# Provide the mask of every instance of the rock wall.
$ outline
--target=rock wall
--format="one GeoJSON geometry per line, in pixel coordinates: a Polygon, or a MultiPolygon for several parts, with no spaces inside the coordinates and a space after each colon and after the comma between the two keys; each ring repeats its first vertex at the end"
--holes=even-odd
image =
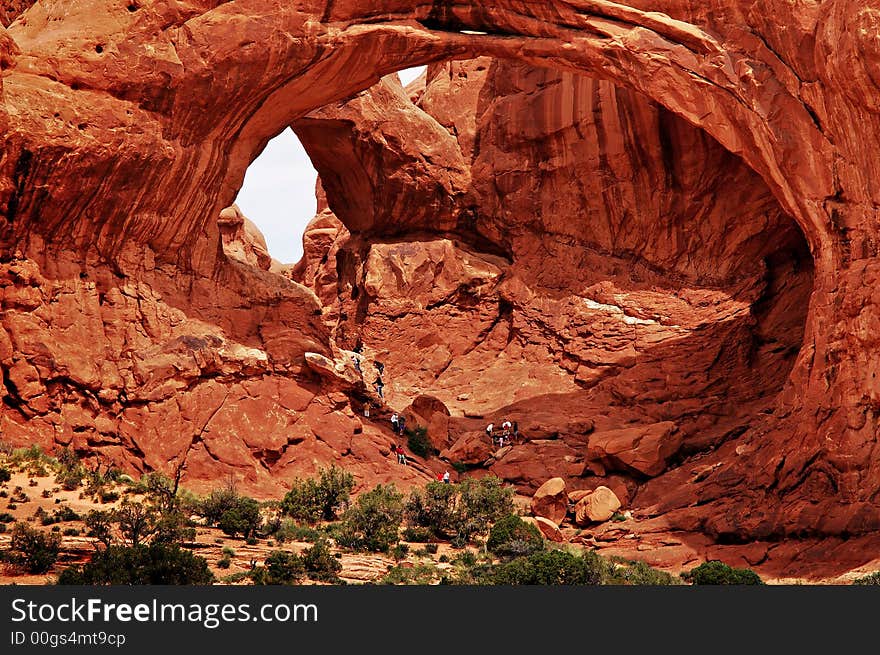
{"type": "MultiPolygon", "coordinates": [[[[279,3],[47,1],[3,5],[0,191],[0,258],[3,264],[3,439],[61,444],[69,437],[133,466],[179,458],[205,425],[194,408],[222,416],[222,397],[280,400],[273,392],[245,393],[238,369],[272,385],[288,379],[299,391],[317,383],[315,399],[333,417],[351,400],[305,365],[304,352],[331,357],[378,314],[328,316],[310,289],[232,261],[224,254],[217,217],[232,201],[249,163],[272,136],[318,109],[347,99],[403,66],[488,55],[566,71],[561,77],[524,69],[500,80],[492,62],[473,72],[489,93],[482,96],[455,72],[414,94],[424,109],[418,123],[438,160],[418,162],[418,139],[379,152],[367,139],[345,159],[367,156],[370,168],[405,163],[387,182],[392,204],[347,200],[329,180],[330,202],[360,245],[335,253],[340,284],[363,280],[359,266],[380,271],[368,285],[372,296],[393,299],[423,289],[403,270],[414,260],[451,286],[440,290],[444,318],[398,306],[393,324],[415,339],[429,372],[406,381],[415,390],[433,384],[449,399],[462,380],[487,379],[480,414],[549,392],[539,406],[565,410],[586,391],[638,408],[635,424],[674,418],[705,474],[681,465],[640,487],[634,501],[666,516],[671,524],[725,541],[861,534],[877,529],[877,378],[878,163],[877,12],[863,0],[736,2],[590,2],[402,3],[397,0],[279,3]],[[529,362],[524,395],[491,392],[502,375],[471,367],[495,352],[509,378],[511,362],[529,362]],[[433,173],[415,184],[428,192],[399,226],[376,207],[396,207],[425,166],[433,173]],[[809,303],[803,302],[809,263],[786,214],[804,235],[814,265],[809,303]],[[587,216],[570,215],[573,187],[591,200],[587,216]],[[686,430],[684,403],[710,428],[686,430]],[[590,144],[570,160],[560,156],[576,138],[590,144]],[[584,72],[621,89],[564,76],[584,72]],[[802,343],[790,374],[786,376],[793,341],[802,343]],[[548,243],[531,238],[540,229],[556,237],[548,243]],[[197,388],[223,387],[195,401],[197,388]],[[701,128],[734,157],[685,124],[701,128]],[[451,280],[460,274],[468,283],[452,291],[451,280]],[[551,163],[535,176],[534,160],[551,163]],[[589,345],[598,332],[607,348],[589,345]],[[445,279],[439,263],[455,264],[445,279]],[[621,338],[621,322],[636,336],[621,338]],[[633,90],[652,102],[632,101],[633,90]]],[[[279,446],[255,442],[220,466],[245,458],[251,480],[276,480],[279,446]]],[[[541,460],[522,454],[523,461],[543,466],[552,451],[578,471],[565,439],[547,438],[541,460]]],[[[594,432],[609,428],[587,407],[594,432]]],[[[373,451],[362,457],[364,472],[375,464],[373,451]]],[[[547,420],[532,432],[553,436],[547,420]]],[[[589,427],[574,415],[574,433],[589,427]]]]}

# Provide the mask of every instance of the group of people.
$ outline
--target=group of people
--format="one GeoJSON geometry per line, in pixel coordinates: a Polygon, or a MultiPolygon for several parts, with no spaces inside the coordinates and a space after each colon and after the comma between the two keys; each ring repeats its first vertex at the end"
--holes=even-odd
{"type": "MultiPolygon", "coordinates": [[[[384,382],[382,376],[384,372],[384,364],[379,361],[374,361],[374,366],[377,372],[376,377],[372,385],[376,391],[379,398],[384,400],[384,382]]],[[[362,355],[362,344],[358,343],[353,349],[351,357],[353,361],[355,369],[363,376],[364,372],[361,365],[362,355]]]]}
{"type": "Polygon", "coordinates": [[[402,435],[405,433],[406,425],[406,421],[405,416],[397,414],[396,412],[391,416],[390,420],[392,427],[393,432],[397,435],[402,435]]]}
{"type": "Polygon", "coordinates": [[[502,422],[500,430],[496,430],[494,424],[490,422],[486,428],[487,435],[492,442],[493,446],[502,447],[506,445],[510,445],[512,438],[518,437],[518,424],[507,419],[502,422]]]}

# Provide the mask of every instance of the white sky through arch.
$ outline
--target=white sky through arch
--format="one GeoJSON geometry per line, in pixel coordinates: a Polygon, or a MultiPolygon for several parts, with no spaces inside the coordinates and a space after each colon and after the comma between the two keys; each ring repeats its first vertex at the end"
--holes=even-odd
{"type": "MultiPolygon", "coordinates": [[[[317,174],[305,150],[293,131],[288,128],[269,142],[264,150],[247,169],[243,185],[235,201],[244,215],[252,221],[264,235],[271,256],[285,264],[298,262],[302,255],[302,234],[316,212],[315,189],[317,174]]],[[[404,86],[419,76],[425,70],[423,66],[402,70],[398,74],[404,86]]]]}

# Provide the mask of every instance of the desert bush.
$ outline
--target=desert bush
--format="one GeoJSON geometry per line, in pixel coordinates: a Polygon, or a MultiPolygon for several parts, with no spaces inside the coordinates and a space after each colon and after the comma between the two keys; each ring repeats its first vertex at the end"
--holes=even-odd
{"type": "Polygon", "coordinates": [[[407,500],[406,509],[407,520],[416,526],[431,529],[436,537],[451,540],[454,546],[463,547],[477,535],[485,533],[496,520],[513,513],[513,488],[506,485],[496,476],[488,476],[478,480],[467,478],[457,485],[451,485],[434,481],[428,483],[423,490],[413,490],[407,500]]]}
{"type": "Polygon", "coordinates": [[[214,576],[209,570],[207,560],[176,545],[164,544],[141,544],[134,546],[114,545],[94,553],[90,562],[78,567],[71,567],[63,571],[57,580],[59,585],[204,585],[214,583],[214,576]]]}
{"type": "Polygon", "coordinates": [[[280,544],[289,541],[310,542],[314,542],[323,536],[322,530],[306,525],[300,525],[290,519],[284,519],[275,531],[271,534],[280,544]]]}
{"type": "Polygon", "coordinates": [[[439,453],[429,438],[425,427],[418,427],[413,429],[407,428],[405,431],[407,435],[407,445],[413,454],[422,458],[427,458],[439,453]]]}
{"type": "Polygon", "coordinates": [[[536,553],[529,556],[517,558],[488,569],[485,579],[485,584],[502,585],[601,585],[606,564],[601,557],[588,551],[578,556],[562,550],[549,550],[536,553]]]}
{"type": "Polygon", "coordinates": [[[356,503],[345,512],[338,527],[337,534],[337,543],[356,550],[365,550],[375,552],[385,552],[398,541],[398,534],[403,516],[403,497],[393,484],[379,485],[373,489],[360,495],[356,503]]]}
{"type": "Polygon", "coordinates": [[[741,569],[733,568],[717,560],[710,560],[681,575],[683,579],[695,585],[760,585],[764,583],[756,573],[748,569],[741,569]]]}
{"type": "Polygon", "coordinates": [[[880,585],[880,571],[879,571],[854,579],[851,584],[854,585],[880,585]]]}
{"type": "Polygon", "coordinates": [[[415,543],[429,543],[434,537],[433,531],[429,528],[418,526],[416,527],[405,527],[402,533],[402,540],[415,543]]]}
{"type": "Polygon", "coordinates": [[[398,565],[391,568],[385,576],[381,579],[380,584],[391,585],[429,585],[435,582],[440,576],[440,570],[435,566],[429,563],[420,563],[413,566],[402,566],[398,565]]]}
{"type": "Polygon", "coordinates": [[[216,563],[217,567],[222,569],[226,569],[230,567],[231,563],[231,558],[227,556],[222,556],[224,557],[219,558],[216,563]]]}
{"type": "Polygon", "coordinates": [[[342,565],[340,561],[334,557],[330,549],[327,539],[320,539],[313,545],[302,552],[301,556],[307,577],[312,580],[330,583],[337,582],[339,573],[342,569],[342,565]]]}
{"type": "Polygon", "coordinates": [[[11,471],[4,466],[0,466],[0,484],[8,482],[11,480],[11,471]]]}
{"type": "Polygon", "coordinates": [[[46,573],[53,565],[57,559],[60,548],[60,536],[56,534],[45,533],[35,529],[25,523],[17,522],[11,532],[11,538],[9,548],[9,559],[14,563],[21,565],[30,573],[46,573]]]}
{"type": "Polygon", "coordinates": [[[240,533],[246,541],[252,537],[260,527],[261,522],[260,505],[255,499],[239,496],[233,506],[225,510],[218,521],[218,527],[226,534],[233,537],[240,533]]]}
{"type": "Polygon", "coordinates": [[[291,585],[299,583],[306,574],[305,565],[301,556],[287,551],[275,550],[267,557],[263,566],[251,569],[250,576],[254,585],[291,585]]]}
{"type": "Polygon", "coordinates": [[[354,476],[335,465],[319,470],[318,478],[299,478],[294,481],[291,489],[284,497],[281,504],[282,511],[293,518],[313,523],[323,520],[328,521],[335,520],[339,511],[347,505],[355,483],[354,476]]]}
{"type": "Polygon", "coordinates": [[[685,584],[681,578],[653,568],[640,561],[629,561],[616,565],[609,565],[603,584],[610,585],[660,586],[685,584]]]}
{"type": "Polygon", "coordinates": [[[536,526],[525,522],[518,516],[512,514],[498,520],[491,528],[486,545],[488,551],[499,557],[514,557],[527,556],[540,551],[545,548],[543,536],[536,526]]]}

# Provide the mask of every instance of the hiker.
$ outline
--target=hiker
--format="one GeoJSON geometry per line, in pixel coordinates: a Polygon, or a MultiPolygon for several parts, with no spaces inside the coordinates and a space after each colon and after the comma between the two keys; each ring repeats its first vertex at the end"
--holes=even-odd
{"type": "Polygon", "coordinates": [[[407,458],[403,447],[398,445],[397,448],[398,463],[403,465],[407,465],[407,458]]]}
{"type": "Polygon", "coordinates": [[[399,432],[398,428],[399,422],[398,414],[396,412],[391,416],[390,420],[394,434],[398,434],[399,432]]]}
{"type": "Polygon", "coordinates": [[[443,475],[442,477],[442,481],[447,484],[451,483],[450,482],[450,474],[448,470],[446,470],[443,475]]]}
{"type": "Polygon", "coordinates": [[[493,423],[489,423],[486,428],[486,433],[493,441],[494,443],[494,434],[493,436],[494,425],[493,423]]]}
{"type": "Polygon", "coordinates": [[[406,420],[404,415],[400,415],[398,421],[398,426],[399,434],[402,435],[406,432],[405,431],[406,420]]]}
{"type": "Polygon", "coordinates": [[[439,473],[437,475],[437,481],[443,481],[444,475],[445,474],[439,473]]]}
{"type": "Polygon", "coordinates": [[[363,374],[362,368],[361,367],[360,358],[358,354],[354,353],[352,355],[352,359],[354,363],[354,365],[356,369],[359,373],[363,374]]]}
{"type": "Polygon", "coordinates": [[[374,364],[377,371],[380,376],[385,373],[384,372],[384,368],[385,368],[383,363],[375,360],[374,364]]]}
{"type": "Polygon", "coordinates": [[[501,426],[502,428],[503,434],[506,436],[510,434],[510,430],[512,426],[511,422],[507,419],[505,419],[501,426]]]}
{"type": "Polygon", "coordinates": [[[380,375],[377,375],[373,385],[376,390],[378,395],[380,399],[384,399],[383,391],[384,383],[380,375]]]}
{"type": "Polygon", "coordinates": [[[518,441],[519,439],[518,422],[514,421],[512,429],[513,433],[513,439],[518,441]]]}
{"type": "Polygon", "coordinates": [[[369,418],[370,414],[370,406],[369,402],[365,402],[363,408],[364,417],[369,418]]]}

